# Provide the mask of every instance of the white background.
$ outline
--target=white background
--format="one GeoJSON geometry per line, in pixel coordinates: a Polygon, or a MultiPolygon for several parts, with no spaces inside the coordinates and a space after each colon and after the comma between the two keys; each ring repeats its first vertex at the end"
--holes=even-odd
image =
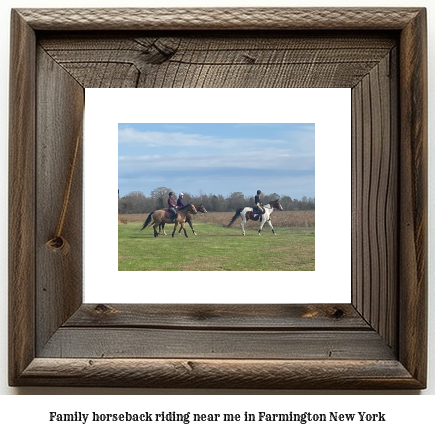
{"type": "MultiPolygon", "coordinates": [[[[93,303],[349,303],[351,299],[351,94],[350,89],[86,89],[84,162],[85,228],[85,302],[93,303]],[[316,159],[316,226],[315,271],[293,272],[219,271],[197,272],[191,271],[167,272],[118,271],[117,175],[118,161],[118,123],[165,122],[176,123],[315,123],[316,159]],[[162,286],[159,291],[151,290],[157,282],[186,280],[190,277],[203,280],[204,286],[180,289],[173,285],[162,286]],[[339,219],[329,206],[331,194],[344,198],[339,219]],[[106,209],[113,218],[101,219],[101,209],[106,209]],[[250,284],[260,279],[265,287],[250,284]],[[100,234],[98,243],[94,242],[93,234],[100,234]],[[282,101],[292,102],[283,108],[282,101]],[[100,189],[102,178],[106,188],[100,189]]],[[[152,229],[147,229],[141,235],[153,238],[152,229]]],[[[262,237],[273,236],[269,230],[264,230],[262,237]]],[[[158,238],[152,248],[158,249],[158,238]]],[[[238,220],[235,226],[241,227],[238,220]]]]}
{"type": "MultiPolygon", "coordinates": [[[[433,313],[435,309],[433,289],[434,268],[431,263],[435,241],[433,231],[430,230],[429,273],[429,388],[423,391],[368,391],[349,392],[319,391],[314,393],[332,395],[326,398],[321,396],[312,396],[312,392],[285,391],[281,392],[241,391],[225,391],[234,396],[219,396],[201,397],[193,394],[215,394],[223,391],[163,390],[141,390],[69,388],[8,388],[7,383],[7,196],[8,73],[9,49],[9,16],[11,7],[116,7],[173,6],[279,6],[342,6],[388,6],[392,7],[423,6],[428,8],[429,38],[429,140],[435,128],[435,113],[433,109],[434,81],[431,77],[434,66],[434,42],[435,3],[428,1],[373,1],[361,0],[357,2],[324,0],[310,1],[255,1],[229,0],[223,1],[165,0],[161,1],[131,0],[73,0],[62,2],[52,0],[34,1],[3,0],[0,6],[1,34],[0,127],[0,284],[1,288],[0,297],[0,393],[7,395],[48,395],[43,397],[29,396],[0,396],[1,426],[10,425],[9,429],[25,429],[49,432],[78,432],[78,425],[71,424],[48,426],[48,411],[98,411],[102,409],[124,411],[129,409],[164,408],[168,411],[189,405],[197,411],[210,412],[222,412],[229,407],[239,412],[264,406],[277,412],[297,411],[334,411],[334,407],[345,412],[354,412],[366,409],[389,412],[391,419],[387,424],[353,425],[330,425],[320,428],[327,432],[353,429],[353,432],[403,432],[407,430],[423,430],[432,424],[435,384],[434,366],[435,352],[433,313]],[[110,394],[114,393],[131,395],[190,394],[181,398],[176,396],[162,397],[130,396],[119,399],[108,397],[93,398],[90,394],[110,394]],[[241,393],[260,395],[254,397],[236,396],[241,393]],[[63,398],[52,396],[57,394],[69,395],[63,398]],[[412,396],[417,394],[433,396],[424,397],[412,396]],[[385,394],[402,396],[381,396],[385,394]],[[309,396],[291,396],[295,394],[309,396]]],[[[251,431],[258,432],[272,429],[278,432],[295,432],[318,429],[317,425],[258,425],[252,426],[251,431]]],[[[118,432],[126,426],[113,424],[103,426],[106,432],[118,432]]],[[[207,426],[208,431],[222,431],[225,426],[207,426]]],[[[434,190],[430,189],[429,204],[435,203],[434,190]]],[[[146,427],[139,425],[134,432],[144,432],[146,427]]],[[[186,429],[180,426],[169,425],[170,429],[186,429]]],[[[433,168],[433,157],[430,151],[430,168],[433,168]]],[[[95,431],[93,425],[83,428],[95,431]]],[[[431,204],[429,219],[433,220],[431,204]]],[[[430,183],[434,179],[431,172],[430,183]]],[[[159,432],[155,426],[153,432],[159,432]]]]}

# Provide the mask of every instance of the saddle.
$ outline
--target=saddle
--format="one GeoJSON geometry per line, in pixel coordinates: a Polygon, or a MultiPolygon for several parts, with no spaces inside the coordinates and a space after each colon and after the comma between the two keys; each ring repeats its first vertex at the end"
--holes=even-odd
{"type": "Polygon", "coordinates": [[[255,211],[251,211],[250,216],[249,216],[251,220],[258,221],[260,220],[261,222],[261,218],[263,214],[259,214],[259,213],[255,211]]]}
{"type": "MultiPolygon", "coordinates": [[[[173,217],[173,213],[171,212],[167,209],[163,210],[165,211],[165,215],[164,213],[165,218],[172,219],[173,217]]],[[[178,215],[178,213],[176,213],[175,216],[176,218],[178,215]]]]}
{"type": "Polygon", "coordinates": [[[257,207],[254,207],[252,213],[252,217],[250,218],[256,221],[261,220],[262,215],[266,212],[263,211],[262,213],[257,207]]]}

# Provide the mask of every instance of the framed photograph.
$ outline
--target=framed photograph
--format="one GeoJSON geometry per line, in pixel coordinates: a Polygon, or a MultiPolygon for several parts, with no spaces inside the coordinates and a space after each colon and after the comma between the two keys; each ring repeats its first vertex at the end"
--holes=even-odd
{"type": "MultiPolygon", "coordinates": [[[[310,8],[218,9],[16,9],[11,15],[9,259],[9,382],[11,386],[61,386],[266,389],[423,389],[427,384],[427,77],[426,10],[422,8],[310,8]],[[89,231],[84,224],[83,202],[88,178],[83,148],[99,147],[104,155],[105,141],[82,142],[90,121],[85,121],[85,90],[96,88],[128,88],[161,92],[169,106],[173,88],[260,90],[264,89],[337,88],[351,90],[350,182],[330,195],[335,199],[349,189],[351,209],[341,209],[336,199],[328,204],[338,220],[349,213],[351,238],[350,262],[333,264],[335,274],[350,273],[349,286],[350,302],[314,302],[259,301],[213,302],[165,298],[161,301],[122,302],[86,301],[83,295],[86,269],[93,265],[106,273],[98,248],[105,231],[89,231]]],[[[108,283],[96,279],[90,284],[122,293],[129,289],[124,282],[108,283]]],[[[337,170],[333,147],[329,161],[331,173],[337,170]]],[[[208,271],[199,271],[195,280],[206,279],[208,271]]],[[[325,293],[335,283],[323,284],[325,293]]],[[[323,265],[316,256],[316,271],[323,265]]]]}
{"type": "Polygon", "coordinates": [[[196,303],[229,304],[350,303],[351,276],[351,89],[259,89],[234,88],[216,89],[97,89],[85,90],[86,101],[84,145],[84,234],[105,234],[95,244],[92,237],[84,236],[84,303],[196,303]],[[204,205],[207,212],[194,215],[192,229],[186,224],[188,236],[171,236],[174,226],[168,223],[155,240],[152,226],[144,228],[144,223],[155,209],[165,208],[169,191],[184,191],[184,204],[204,205]],[[259,238],[260,221],[246,221],[246,236],[242,237],[241,219],[236,212],[242,205],[253,206],[255,196],[248,197],[255,183],[265,192],[263,203],[271,201],[266,192],[274,193],[283,207],[269,214],[274,231],[265,223],[259,238]],[[341,218],[330,212],[331,191],[340,191],[341,218]],[[335,171],[331,172],[331,148],[334,152],[335,171]],[[95,143],[104,143],[104,162],[102,166],[102,149],[95,143]],[[105,273],[95,263],[95,256],[104,266],[105,273]],[[101,218],[103,210],[114,218],[101,218]],[[188,279],[199,284],[182,285],[188,279]],[[134,213],[128,212],[127,206],[134,206],[134,213]],[[229,99],[238,103],[227,107],[229,99]],[[306,203],[295,200],[304,196],[306,203]],[[114,196],[119,188],[119,200],[114,196]]]}

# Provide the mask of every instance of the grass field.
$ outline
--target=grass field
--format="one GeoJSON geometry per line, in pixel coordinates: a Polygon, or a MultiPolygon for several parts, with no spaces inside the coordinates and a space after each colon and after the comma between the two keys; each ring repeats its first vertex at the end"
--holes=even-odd
{"type": "Polygon", "coordinates": [[[206,271],[218,270],[227,271],[271,271],[276,270],[299,271],[313,271],[315,267],[315,227],[278,227],[274,225],[277,235],[273,235],[267,224],[263,229],[262,235],[258,237],[258,222],[252,222],[246,228],[246,236],[241,236],[240,219],[229,229],[219,224],[206,222],[205,217],[194,221],[193,225],[198,235],[194,235],[187,225],[188,238],[177,233],[172,239],[173,225],[166,225],[167,235],[153,236],[153,228],[149,227],[141,231],[142,223],[134,222],[118,225],[118,270],[123,271],[173,271],[177,270],[206,271]]]}

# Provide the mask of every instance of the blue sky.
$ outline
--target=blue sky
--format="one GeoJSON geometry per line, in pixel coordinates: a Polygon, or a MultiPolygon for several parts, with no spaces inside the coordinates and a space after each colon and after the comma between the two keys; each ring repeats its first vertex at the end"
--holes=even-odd
{"type": "Polygon", "coordinates": [[[222,194],[225,198],[233,192],[241,192],[246,196],[253,196],[259,188],[266,194],[275,193],[298,199],[304,196],[315,197],[315,127],[314,123],[296,124],[231,124],[217,123],[167,124],[163,123],[153,124],[118,124],[118,184],[121,197],[132,191],[142,191],[147,197],[156,187],[167,187],[177,193],[186,192],[196,195],[201,194],[222,194]]]}

